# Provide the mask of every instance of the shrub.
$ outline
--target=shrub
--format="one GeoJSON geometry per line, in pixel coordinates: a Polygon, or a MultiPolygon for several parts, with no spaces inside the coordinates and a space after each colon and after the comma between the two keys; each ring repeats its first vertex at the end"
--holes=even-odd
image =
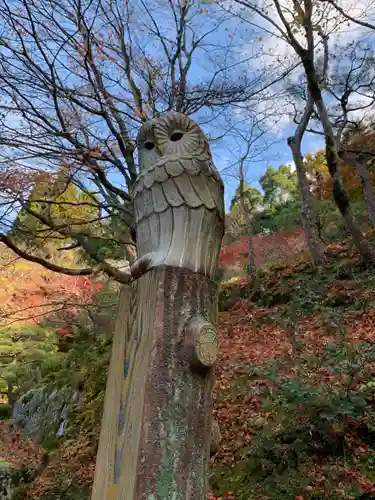
{"type": "Polygon", "coordinates": [[[0,420],[6,420],[10,419],[12,414],[12,410],[11,405],[10,405],[6,403],[0,403],[0,420]]]}
{"type": "Polygon", "coordinates": [[[305,444],[310,443],[316,452],[322,451],[324,442],[336,449],[341,449],[333,443],[336,435],[337,440],[342,440],[342,433],[346,428],[361,425],[366,421],[370,429],[374,424],[372,411],[375,399],[375,384],[368,380],[366,372],[371,364],[375,362],[375,346],[371,344],[350,342],[330,343],[319,356],[303,354],[300,360],[298,378],[283,374],[282,365],[279,361],[273,362],[273,367],[259,370],[259,374],[271,383],[272,389],[267,389],[263,394],[263,401],[270,411],[275,412],[280,426],[278,432],[284,431],[301,437],[301,432],[307,432],[303,437],[305,444]]]}
{"type": "Polygon", "coordinates": [[[261,426],[253,426],[253,436],[249,446],[239,449],[237,469],[224,469],[215,473],[217,487],[221,493],[220,483],[226,488],[230,487],[238,500],[258,498],[291,499],[300,495],[304,498],[346,498],[359,492],[359,486],[352,481],[343,486],[339,477],[343,472],[342,467],[334,465],[341,462],[348,466],[358,466],[356,446],[363,450],[369,445],[375,444],[375,384],[369,375],[375,366],[375,345],[342,341],[330,344],[318,356],[302,352],[293,371],[287,370],[281,360],[273,360],[261,367],[242,367],[252,377],[260,379],[264,388],[261,393],[262,410],[267,416],[261,426]],[[312,477],[311,472],[315,464],[323,463],[332,465],[329,474],[322,485],[312,477]],[[338,491],[343,488],[346,496],[340,496],[338,491]]]}
{"type": "Polygon", "coordinates": [[[39,497],[39,500],[89,500],[90,496],[90,492],[89,488],[83,488],[72,486],[57,486],[52,490],[45,494],[39,497]]]}

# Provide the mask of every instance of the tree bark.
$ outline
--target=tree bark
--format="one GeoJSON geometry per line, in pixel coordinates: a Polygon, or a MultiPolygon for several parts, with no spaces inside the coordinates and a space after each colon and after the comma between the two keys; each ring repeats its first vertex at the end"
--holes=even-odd
{"type": "Polygon", "coordinates": [[[17,391],[16,393],[13,389],[13,383],[9,380],[7,380],[7,397],[9,405],[13,408],[18,398],[17,391]]]}
{"type": "Polygon", "coordinates": [[[241,195],[241,202],[244,215],[244,218],[247,231],[248,246],[249,264],[249,276],[251,281],[255,284],[256,276],[256,270],[252,240],[253,234],[252,227],[252,223],[247,203],[245,203],[243,198],[241,195]]]}
{"type": "MultiPolygon", "coordinates": [[[[248,248],[249,266],[249,285],[255,287],[256,287],[256,270],[254,254],[252,242],[253,233],[252,226],[252,221],[250,215],[249,206],[245,199],[244,185],[245,179],[245,175],[244,164],[246,157],[246,155],[240,159],[239,171],[240,177],[240,201],[241,207],[243,211],[246,229],[247,229],[248,248]]],[[[249,144],[248,149],[249,151],[249,144]]]]}
{"type": "Polygon", "coordinates": [[[360,178],[362,187],[365,204],[367,209],[370,222],[373,228],[375,228],[375,201],[371,179],[367,168],[365,162],[365,157],[362,155],[358,155],[355,159],[355,167],[357,174],[360,178]]]}
{"type": "Polygon", "coordinates": [[[323,264],[325,259],[322,248],[319,242],[319,237],[316,223],[313,211],[312,201],[310,189],[305,167],[303,163],[303,159],[299,148],[293,141],[289,141],[290,148],[291,148],[298,178],[298,183],[301,201],[301,217],[306,241],[311,257],[313,265],[316,266],[323,264]]]}
{"type": "Polygon", "coordinates": [[[314,216],[310,188],[301,152],[301,143],[313,110],[313,100],[311,94],[309,94],[303,114],[293,136],[289,137],[287,142],[292,152],[293,158],[295,164],[301,201],[301,216],[306,242],[309,249],[313,265],[317,266],[325,262],[324,255],[322,247],[319,241],[318,227],[314,216]]]}
{"type": "Polygon", "coordinates": [[[245,206],[244,211],[244,216],[248,234],[248,243],[249,261],[249,265],[250,277],[254,280],[256,277],[256,268],[254,255],[254,251],[252,243],[253,234],[252,223],[249,212],[249,210],[248,206],[245,206]]]}
{"type": "Polygon", "coordinates": [[[122,367],[123,375],[119,394],[118,380],[108,379],[106,405],[111,407],[104,416],[98,456],[96,479],[92,499],[138,500],[151,498],[160,499],[204,499],[207,492],[207,480],[211,433],[211,392],[214,380],[211,367],[218,355],[218,342],[214,326],[216,319],[216,285],[208,279],[196,273],[176,267],[163,266],[150,270],[132,285],[131,294],[133,298],[130,317],[122,323],[122,339],[128,331],[128,337],[125,341],[125,357],[123,366],[120,359],[121,349],[117,341],[114,347],[115,364],[122,367]]]}

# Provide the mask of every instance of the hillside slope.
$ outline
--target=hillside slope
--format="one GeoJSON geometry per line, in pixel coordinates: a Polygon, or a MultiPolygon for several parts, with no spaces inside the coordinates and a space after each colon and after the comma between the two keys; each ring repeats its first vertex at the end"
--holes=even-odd
{"type": "MultiPolygon", "coordinates": [[[[354,252],[345,244],[330,246],[327,251],[327,265],[316,273],[303,257],[293,265],[276,265],[259,272],[261,287],[252,302],[248,302],[246,280],[234,280],[221,286],[220,299],[223,310],[219,317],[220,358],[216,368],[216,384],[214,396],[214,413],[220,425],[223,440],[219,451],[212,459],[211,481],[212,489],[211,499],[262,500],[355,499],[375,497],[375,277],[372,271],[363,269],[354,252]]],[[[84,407],[76,410],[73,421],[75,433],[53,450],[49,464],[28,490],[27,498],[78,500],[88,499],[94,472],[95,458],[100,422],[100,406],[104,392],[105,376],[109,358],[108,343],[100,343],[89,352],[75,359],[76,369],[85,374],[87,393],[84,407]]]]}

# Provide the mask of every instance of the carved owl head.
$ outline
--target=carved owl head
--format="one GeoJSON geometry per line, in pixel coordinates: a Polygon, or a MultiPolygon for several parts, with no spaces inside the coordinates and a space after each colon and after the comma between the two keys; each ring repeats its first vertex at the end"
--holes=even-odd
{"type": "Polygon", "coordinates": [[[192,157],[204,154],[210,155],[207,140],[203,132],[193,120],[183,114],[172,111],[161,117],[146,122],[141,128],[137,140],[139,152],[139,158],[140,170],[143,171],[165,157],[181,156],[186,157],[192,157]]]}

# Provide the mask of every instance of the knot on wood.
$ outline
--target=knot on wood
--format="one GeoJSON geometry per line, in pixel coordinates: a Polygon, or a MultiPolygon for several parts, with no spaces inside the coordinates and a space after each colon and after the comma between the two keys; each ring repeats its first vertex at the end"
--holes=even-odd
{"type": "Polygon", "coordinates": [[[204,318],[200,316],[196,316],[189,320],[185,327],[185,338],[182,352],[184,357],[189,361],[192,367],[207,370],[213,366],[217,359],[219,351],[219,342],[215,327],[204,318]]]}

